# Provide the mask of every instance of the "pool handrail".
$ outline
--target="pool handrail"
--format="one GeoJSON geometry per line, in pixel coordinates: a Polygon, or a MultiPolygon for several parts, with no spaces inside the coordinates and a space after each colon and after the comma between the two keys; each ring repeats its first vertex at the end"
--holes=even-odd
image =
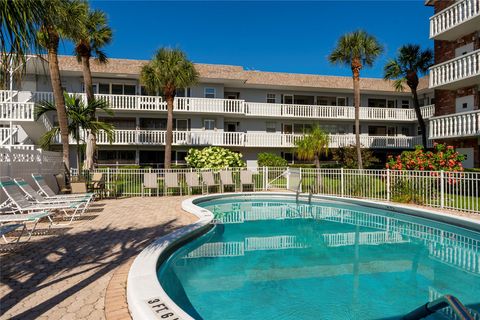
{"type": "Polygon", "coordinates": [[[401,319],[406,320],[416,320],[425,318],[430,315],[444,308],[449,307],[455,314],[459,320],[474,320],[473,316],[470,313],[466,307],[455,297],[451,295],[445,295],[433,301],[427,303],[410,312],[401,319]]]}

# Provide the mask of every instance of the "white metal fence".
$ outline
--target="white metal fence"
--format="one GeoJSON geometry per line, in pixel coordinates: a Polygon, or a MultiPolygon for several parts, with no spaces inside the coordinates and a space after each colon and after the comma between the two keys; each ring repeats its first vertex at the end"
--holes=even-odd
{"type": "MultiPolygon", "coordinates": [[[[254,186],[248,185],[243,186],[245,191],[291,190],[295,191],[300,188],[302,192],[343,197],[360,198],[397,202],[411,203],[433,207],[480,213],[480,173],[470,172],[414,171],[400,171],[369,169],[360,170],[356,169],[320,169],[259,167],[252,170],[254,186]]],[[[208,171],[213,173],[214,179],[219,186],[209,188],[208,192],[219,192],[238,191],[242,189],[240,171],[247,168],[231,168],[226,170],[231,174],[234,186],[227,186],[220,176],[220,170],[208,169],[127,169],[119,168],[100,168],[93,171],[103,173],[107,188],[118,195],[135,196],[140,196],[145,173],[157,173],[159,194],[179,194],[181,188],[182,194],[188,194],[192,191],[200,194],[201,190],[190,190],[186,182],[185,173],[190,172],[195,172],[199,184],[203,184],[202,172],[208,171]],[[178,173],[178,188],[169,188],[165,191],[164,180],[166,172],[178,173]]],[[[73,175],[79,174],[73,169],[73,175]]],[[[203,192],[208,191],[204,187],[203,192]]]]}

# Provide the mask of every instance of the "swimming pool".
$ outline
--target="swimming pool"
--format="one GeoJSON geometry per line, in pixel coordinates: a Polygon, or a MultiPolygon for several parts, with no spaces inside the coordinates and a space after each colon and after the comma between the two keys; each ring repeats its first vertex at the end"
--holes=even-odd
{"type": "Polygon", "coordinates": [[[215,226],[202,235],[178,248],[157,269],[158,278],[164,290],[173,301],[193,318],[209,320],[224,319],[392,319],[398,318],[419,306],[444,294],[453,294],[473,311],[480,311],[480,233],[429,220],[371,207],[316,198],[310,203],[303,201],[296,202],[294,197],[274,197],[262,196],[218,197],[195,204],[214,213],[215,226]]]}

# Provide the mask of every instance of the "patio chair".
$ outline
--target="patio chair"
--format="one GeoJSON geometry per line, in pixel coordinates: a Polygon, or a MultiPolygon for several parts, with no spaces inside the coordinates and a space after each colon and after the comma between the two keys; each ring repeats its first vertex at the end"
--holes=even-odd
{"type": "Polygon", "coordinates": [[[225,192],[225,187],[233,187],[233,191],[237,190],[236,189],[236,185],[233,180],[232,173],[231,171],[227,171],[223,170],[225,171],[220,171],[220,175],[221,187],[222,192],[225,192]]]}
{"type": "Polygon", "coordinates": [[[158,197],[159,190],[158,179],[158,175],[155,173],[144,173],[143,176],[143,181],[141,189],[141,194],[143,198],[145,190],[146,189],[150,189],[148,190],[155,189],[158,197]]]}
{"type": "Polygon", "coordinates": [[[86,196],[82,198],[73,198],[73,199],[53,197],[51,198],[47,198],[43,196],[38,193],[23,179],[19,178],[15,178],[14,180],[19,187],[25,194],[28,199],[37,203],[61,203],[82,202],[86,202],[86,206],[88,206],[92,198],[86,196]]]}
{"type": "Polygon", "coordinates": [[[178,188],[181,196],[182,194],[182,188],[179,182],[178,175],[178,173],[168,172],[165,173],[164,186],[164,195],[167,195],[168,193],[168,189],[174,188],[178,188]]]}
{"type": "Polygon", "coordinates": [[[99,198],[103,198],[105,191],[105,184],[104,175],[105,174],[96,172],[97,173],[93,173],[90,186],[94,193],[99,193],[97,194],[101,197],[99,198]]]}
{"type": "Polygon", "coordinates": [[[205,172],[201,172],[203,183],[206,187],[207,193],[208,195],[210,187],[216,187],[218,192],[220,189],[220,185],[217,183],[216,183],[212,172],[209,171],[205,172]]]}
{"type": "Polygon", "coordinates": [[[32,177],[34,181],[38,187],[38,192],[48,199],[50,198],[54,198],[77,199],[82,199],[86,197],[94,198],[94,193],[72,194],[56,194],[48,185],[45,181],[44,177],[41,175],[36,174],[32,174],[32,177]]]}
{"type": "Polygon", "coordinates": [[[0,215],[0,235],[6,243],[12,243],[12,241],[9,241],[6,236],[9,233],[18,229],[22,226],[22,229],[14,242],[18,243],[22,236],[27,230],[28,234],[28,238],[24,242],[29,241],[33,234],[39,221],[44,218],[48,218],[49,222],[49,229],[52,225],[53,221],[51,217],[52,213],[53,212],[44,211],[38,212],[26,214],[4,214],[0,215]],[[26,227],[28,223],[34,223],[30,230],[26,227]]]}
{"type": "Polygon", "coordinates": [[[186,174],[185,172],[185,177],[186,183],[188,187],[188,193],[191,194],[192,194],[194,188],[200,188],[203,195],[203,186],[200,182],[198,174],[195,172],[187,172],[186,174]]]}
{"type": "Polygon", "coordinates": [[[254,192],[255,190],[255,183],[253,179],[253,172],[249,170],[243,170],[241,171],[240,172],[240,178],[241,192],[243,192],[243,187],[246,185],[251,185],[254,192]]]}
{"type": "Polygon", "coordinates": [[[71,220],[66,224],[70,224],[78,214],[80,215],[84,213],[87,207],[86,202],[76,201],[57,203],[34,203],[29,201],[20,187],[9,177],[0,177],[0,185],[10,201],[10,206],[21,214],[42,211],[62,211],[67,218],[71,220]],[[74,211],[71,213],[68,211],[74,211]]]}

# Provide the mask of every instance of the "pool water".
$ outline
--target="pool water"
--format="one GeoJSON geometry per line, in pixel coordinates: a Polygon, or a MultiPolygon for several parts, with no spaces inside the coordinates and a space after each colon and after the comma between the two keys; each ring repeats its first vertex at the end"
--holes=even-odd
{"type": "MultiPolygon", "coordinates": [[[[247,197],[233,197],[224,199],[207,201],[197,204],[215,213],[216,225],[210,231],[178,249],[158,270],[158,278],[169,296],[183,309],[195,319],[216,320],[263,319],[397,319],[416,308],[445,294],[455,295],[474,313],[480,310],[480,234],[471,231],[394,212],[338,202],[318,200],[310,205],[290,199],[247,197]]],[[[450,310],[446,309],[429,318],[444,319],[450,317],[450,310]]]]}

